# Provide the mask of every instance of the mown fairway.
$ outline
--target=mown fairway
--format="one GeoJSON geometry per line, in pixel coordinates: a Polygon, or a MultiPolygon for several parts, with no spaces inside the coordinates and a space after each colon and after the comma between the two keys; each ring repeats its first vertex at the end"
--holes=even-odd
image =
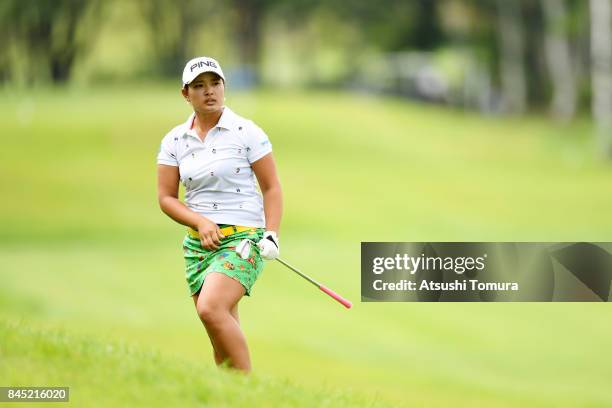
{"type": "Polygon", "coordinates": [[[539,118],[500,120],[353,94],[270,92],[238,94],[228,89],[227,105],[259,123],[272,139],[285,196],[285,213],[281,237],[281,254],[286,259],[355,302],[349,312],[278,264],[269,264],[250,297],[241,302],[241,320],[251,348],[255,375],[246,382],[214,370],[209,345],[184,283],[181,239],[184,231],[158,210],[155,187],[155,159],[161,138],[171,127],[185,120],[190,111],[174,87],[144,86],[93,90],[38,91],[29,95],[0,93],[0,271],[0,329],[6,331],[0,338],[0,385],[71,385],[83,406],[116,402],[122,394],[133,404],[190,406],[200,403],[242,405],[252,396],[273,405],[311,406],[332,389],[329,406],[380,404],[411,406],[552,406],[612,406],[612,359],[607,351],[612,340],[611,310],[608,304],[485,304],[360,303],[360,241],[611,241],[612,166],[593,161],[589,123],[584,120],[562,128],[539,118]],[[105,344],[126,344],[138,351],[129,355],[103,353],[105,344]],[[149,351],[172,367],[148,362],[149,351]],[[42,340],[59,328],[69,336],[51,335],[52,346],[42,340]],[[105,400],[97,390],[119,389],[105,400]],[[296,390],[290,399],[282,389],[296,390]]]}

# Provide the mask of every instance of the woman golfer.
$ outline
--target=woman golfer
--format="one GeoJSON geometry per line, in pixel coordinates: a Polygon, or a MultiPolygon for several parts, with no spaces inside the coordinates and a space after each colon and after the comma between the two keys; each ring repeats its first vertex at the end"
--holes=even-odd
{"type": "Polygon", "coordinates": [[[183,70],[181,94],[194,110],[186,122],[175,127],[163,138],[158,158],[158,199],[162,211],[175,221],[188,227],[183,243],[184,256],[186,263],[186,280],[198,314],[204,325],[213,346],[215,362],[219,365],[225,362],[231,367],[248,372],[251,367],[247,343],[239,325],[238,304],[243,295],[250,296],[252,287],[263,268],[263,259],[275,259],[279,253],[278,234],[282,210],[282,194],[269,139],[263,131],[251,121],[236,114],[224,105],[225,77],[218,62],[209,57],[197,57],[188,62],[183,70]],[[235,249],[246,238],[258,243],[249,247],[239,256],[235,249]],[[179,181],[186,187],[184,203],[178,200],[179,181]]]}

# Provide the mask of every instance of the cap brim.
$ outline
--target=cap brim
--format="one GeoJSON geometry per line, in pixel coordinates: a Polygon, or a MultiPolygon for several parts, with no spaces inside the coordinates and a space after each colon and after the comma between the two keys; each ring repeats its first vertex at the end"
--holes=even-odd
{"type": "Polygon", "coordinates": [[[198,72],[190,79],[186,82],[182,82],[184,86],[188,85],[192,82],[199,76],[203,74],[208,72],[213,73],[215,74],[225,82],[225,80],[224,76],[220,74],[216,71],[211,69],[209,70],[203,70],[199,72],[198,72]]]}

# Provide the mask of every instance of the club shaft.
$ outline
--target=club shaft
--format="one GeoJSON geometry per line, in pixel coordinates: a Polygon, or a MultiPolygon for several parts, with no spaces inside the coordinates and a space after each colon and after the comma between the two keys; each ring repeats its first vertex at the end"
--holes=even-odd
{"type": "Polygon", "coordinates": [[[280,258],[277,257],[276,260],[302,277],[314,285],[318,288],[320,288],[321,284],[315,280],[303,273],[280,258]]]}
{"type": "Polygon", "coordinates": [[[276,260],[299,275],[319,289],[340,303],[349,310],[352,307],[352,303],[348,300],[344,298],[329,288],[321,284],[287,263],[283,260],[277,257],[276,260]]]}

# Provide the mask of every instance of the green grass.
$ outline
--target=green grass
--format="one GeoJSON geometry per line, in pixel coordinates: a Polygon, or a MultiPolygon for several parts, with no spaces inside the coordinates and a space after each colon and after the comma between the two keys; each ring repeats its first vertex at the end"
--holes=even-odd
{"type": "Polygon", "coordinates": [[[542,118],[498,119],[352,94],[259,91],[251,94],[228,94],[227,106],[262,125],[272,139],[285,196],[285,212],[281,234],[283,257],[357,303],[348,312],[279,265],[268,264],[251,297],[241,303],[241,320],[251,348],[255,376],[246,380],[215,370],[208,341],[184,286],[180,242],[183,230],[158,211],[155,192],[155,158],[162,135],[190,114],[175,89],[158,85],[126,88],[40,91],[30,95],[0,93],[0,125],[3,147],[0,151],[0,244],[2,347],[1,384],[39,385],[50,379],[69,381],[82,406],[115,404],[125,397],[136,405],[169,405],[186,393],[184,406],[201,404],[240,406],[251,396],[274,405],[314,406],[330,389],[329,406],[363,406],[373,402],[398,406],[539,406],[544,407],[611,406],[608,382],[612,375],[612,359],[605,353],[612,337],[608,304],[476,304],[360,303],[360,241],[610,241],[611,165],[593,160],[590,123],[584,119],[562,128],[542,118]],[[168,365],[168,371],[157,371],[158,365],[133,356],[105,354],[105,344],[118,344],[168,365]],[[100,400],[99,391],[117,387],[116,395],[100,400]],[[64,351],[47,355],[45,349],[57,347],[64,351]],[[95,375],[95,359],[105,375],[95,375]],[[76,377],[77,366],[90,375],[76,377]],[[243,385],[261,390],[250,395],[243,385]],[[188,388],[197,377],[197,391],[188,388]]]}
{"type": "Polygon", "coordinates": [[[47,386],[67,386],[71,388],[69,402],[59,404],[93,407],[126,406],[168,407],[173,406],[225,407],[244,406],[257,401],[257,406],[276,407],[280,406],[303,407],[321,406],[328,407],[376,406],[389,406],[379,401],[339,390],[326,389],[312,390],[297,386],[287,381],[255,376],[246,376],[179,359],[167,359],[157,351],[140,348],[129,344],[113,342],[109,343],[85,337],[71,335],[65,330],[35,330],[21,322],[16,324],[0,321],[1,356],[0,375],[11,380],[3,386],[20,386],[24,384],[43,384],[47,386]]]}

